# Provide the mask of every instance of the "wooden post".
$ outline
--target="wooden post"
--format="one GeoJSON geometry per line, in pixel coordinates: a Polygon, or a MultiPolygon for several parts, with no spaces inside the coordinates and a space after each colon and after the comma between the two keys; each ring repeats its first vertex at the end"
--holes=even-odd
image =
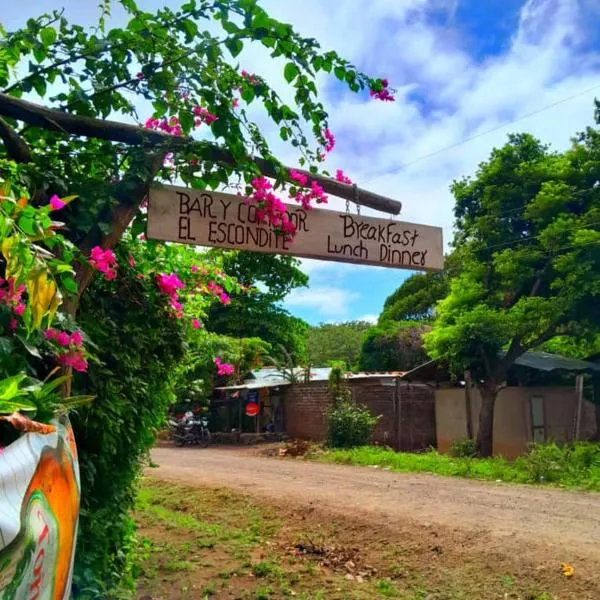
{"type": "Polygon", "coordinates": [[[583,395],[583,375],[577,375],[576,380],[575,388],[576,404],[576,416],[575,427],[574,440],[578,442],[580,438],[581,424],[582,409],[583,395]]]}
{"type": "Polygon", "coordinates": [[[400,378],[396,378],[396,385],[394,397],[395,417],[394,423],[395,431],[395,435],[396,451],[401,451],[402,449],[401,443],[402,439],[402,434],[401,419],[402,415],[401,406],[401,383],[400,378]]]}
{"type": "Polygon", "coordinates": [[[464,372],[465,386],[465,401],[466,419],[466,423],[467,435],[468,439],[473,439],[472,405],[471,398],[472,384],[471,373],[469,369],[464,372]]]}

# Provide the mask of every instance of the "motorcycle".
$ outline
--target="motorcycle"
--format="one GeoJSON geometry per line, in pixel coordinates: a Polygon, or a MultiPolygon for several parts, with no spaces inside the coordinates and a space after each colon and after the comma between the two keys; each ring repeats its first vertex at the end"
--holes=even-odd
{"type": "Polygon", "coordinates": [[[176,446],[180,447],[188,445],[198,445],[202,447],[208,446],[210,439],[210,432],[208,428],[208,422],[206,418],[202,417],[195,417],[191,411],[187,411],[181,419],[177,420],[170,419],[169,424],[171,431],[171,436],[176,446]]]}

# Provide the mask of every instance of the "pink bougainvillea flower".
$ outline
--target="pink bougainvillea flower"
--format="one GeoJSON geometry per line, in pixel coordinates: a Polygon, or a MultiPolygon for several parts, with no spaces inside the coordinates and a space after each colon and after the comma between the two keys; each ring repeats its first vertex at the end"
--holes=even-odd
{"type": "Polygon", "coordinates": [[[57,337],[59,332],[56,329],[52,328],[48,328],[44,333],[44,335],[45,339],[55,341],[57,337]]]}
{"type": "Polygon", "coordinates": [[[138,239],[142,241],[146,240],[146,237],[144,233],[141,233],[138,237],[138,239]]]}
{"type": "Polygon", "coordinates": [[[68,333],[63,331],[63,332],[58,333],[58,334],[55,339],[55,340],[59,345],[64,347],[68,347],[70,344],[71,339],[69,334],[68,333]]]}
{"type": "Polygon", "coordinates": [[[57,357],[58,362],[63,366],[68,366],[72,367],[75,371],[82,372],[86,372],[88,368],[88,364],[83,355],[80,351],[75,351],[71,350],[67,352],[59,355],[57,357]]]}
{"type": "Polygon", "coordinates": [[[198,268],[196,265],[192,265],[191,268],[191,272],[196,273],[197,273],[199,269],[198,268]]]}
{"type": "Polygon", "coordinates": [[[194,329],[200,329],[202,326],[201,322],[196,318],[192,319],[192,325],[194,329]]]}
{"type": "Polygon", "coordinates": [[[18,323],[16,319],[12,318],[13,319],[10,319],[8,327],[9,331],[13,332],[17,329],[18,325],[18,323]]]}
{"type": "Polygon", "coordinates": [[[370,89],[370,97],[383,101],[394,102],[395,98],[391,92],[389,88],[389,84],[388,80],[384,78],[381,81],[382,86],[380,90],[370,89]]]}
{"type": "Polygon", "coordinates": [[[337,169],[336,172],[336,180],[343,183],[350,185],[353,183],[351,179],[345,175],[342,169],[337,169]]]}
{"type": "Polygon", "coordinates": [[[67,203],[61,200],[57,195],[53,195],[50,199],[49,204],[51,211],[60,210],[64,208],[67,204],[67,203]]]}
{"type": "Polygon", "coordinates": [[[306,186],[308,182],[308,178],[306,174],[301,173],[294,169],[289,170],[289,175],[290,179],[298,183],[302,186],[306,186]]]}
{"type": "Polygon", "coordinates": [[[329,128],[325,128],[323,131],[323,136],[324,136],[326,140],[325,151],[328,153],[332,151],[334,149],[335,145],[335,138],[331,131],[330,132],[329,128]]]}
{"type": "Polygon", "coordinates": [[[217,374],[220,376],[228,376],[232,375],[235,371],[234,365],[227,363],[223,363],[220,357],[215,357],[213,360],[217,368],[217,374]]]}
{"type": "Polygon", "coordinates": [[[116,261],[116,257],[113,251],[109,249],[104,250],[99,246],[95,246],[90,253],[90,257],[88,261],[91,266],[103,274],[106,279],[111,280],[116,277],[116,269],[117,265],[116,261]]]}
{"type": "Polygon", "coordinates": [[[160,291],[165,294],[171,296],[174,294],[176,294],[178,289],[184,289],[185,285],[179,278],[176,273],[172,273],[168,275],[163,273],[156,275],[156,280],[160,291]]]}
{"type": "Polygon", "coordinates": [[[75,345],[76,346],[81,346],[83,342],[83,338],[80,332],[79,331],[75,331],[71,334],[70,339],[70,343],[75,345]]]}
{"type": "Polygon", "coordinates": [[[24,312],[26,307],[24,303],[20,302],[14,308],[14,313],[19,316],[22,316],[24,312]]]}
{"type": "Polygon", "coordinates": [[[222,304],[226,305],[230,304],[231,300],[228,294],[224,293],[221,293],[219,297],[222,304]]]}
{"type": "Polygon", "coordinates": [[[128,258],[128,262],[130,266],[130,267],[134,268],[136,266],[136,262],[134,256],[130,254],[128,258]]]}
{"type": "Polygon", "coordinates": [[[234,98],[232,101],[232,108],[234,108],[234,109],[239,107],[239,100],[238,98],[234,98]]]}

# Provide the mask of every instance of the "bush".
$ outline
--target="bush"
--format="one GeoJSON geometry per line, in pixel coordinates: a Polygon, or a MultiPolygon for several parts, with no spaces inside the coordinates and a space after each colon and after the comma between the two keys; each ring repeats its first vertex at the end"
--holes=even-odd
{"type": "Polygon", "coordinates": [[[454,441],[451,446],[450,451],[451,456],[458,458],[474,458],[477,454],[477,450],[475,440],[468,438],[463,439],[454,441]]]}
{"type": "Polygon", "coordinates": [[[123,275],[109,286],[98,277],[83,297],[78,320],[97,349],[97,360],[90,363],[88,374],[78,376],[73,383],[76,393],[95,395],[95,401],[72,418],[79,454],[82,496],[74,577],[74,598],[90,599],[115,596],[111,592],[116,588],[132,588],[134,576],[130,574],[131,550],[135,548],[135,529],[130,514],[135,497],[135,483],[142,464],[165,417],[167,407],[173,400],[173,373],[184,352],[181,321],[167,317],[167,297],[157,294],[152,281],[123,275]]]}
{"type": "Polygon", "coordinates": [[[365,407],[358,406],[348,401],[344,401],[337,404],[331,411],[328,418],[328,430],[327,445],[333,448],[348,448],[365,445],[369,442],[372,432],[380,417],[373,416],[365,407]]]}

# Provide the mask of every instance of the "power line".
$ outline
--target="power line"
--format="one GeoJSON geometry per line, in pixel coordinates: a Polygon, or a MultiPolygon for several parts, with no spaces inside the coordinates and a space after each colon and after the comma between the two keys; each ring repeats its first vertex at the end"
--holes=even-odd
{"type": "Polygon", "coordinates": [[[377,175],[360,183],[361,187],[385,176],[397,173],[406,168],[416,163],[460,146],[464,144],[529,118],[571,100],[589,93],[600,88],[600,84],[592,87],[569,96],[512,120],[466,138],[460,141],[409,161],[394,169],[381,175],[377,175]]]}

